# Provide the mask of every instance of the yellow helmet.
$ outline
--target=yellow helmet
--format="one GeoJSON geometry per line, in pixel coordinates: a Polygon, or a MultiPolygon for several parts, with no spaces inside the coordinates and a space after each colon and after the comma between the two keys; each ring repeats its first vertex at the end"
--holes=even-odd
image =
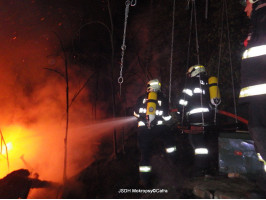
{"type": "Polygon", "coordinates": [[[194,77],[200,74],[201,73],[206,72],[205,67],[202,65],[193,65],[195,66],[191,66],[188,70],[186,74],[191,77],[194,77]]]}
{"type": "Polygon", "coordinates": [[[152,79],[154,80],[150,80],[147,84],[147,92],[156,92],[161,90],[161,84],[158,79],[152,79]]]}

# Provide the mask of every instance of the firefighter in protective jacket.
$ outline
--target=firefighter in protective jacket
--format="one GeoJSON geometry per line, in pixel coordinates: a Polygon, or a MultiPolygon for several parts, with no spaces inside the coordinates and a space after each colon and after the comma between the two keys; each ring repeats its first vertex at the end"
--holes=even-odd
{"type": "Polygon", "coordinates": [[[209,151],[207,147],[204,131],[205,133],[208,127],[214,125],[214,115],[213,111],[219,105],[221,101],[217,78],[215,77],[207,77],[205,67],[201,65],[194,65],[188,69],[187,76],[186,85],[182,92],[182,97],[179,101],[179,110],[181,114],[181,127],[187,126],[185,132],[190,134],[188,136],[190,144],[193,148],[194,152],[195,163],[195,175],[202,175],[205,173],[208,166],[208,157],[209,151]]]}
{"type": "Polygon", "coordinates": [[[155,80],[150,80],[147,84],[147,93],[142,96],[138,98],[137,103],[134,109],[134,115],[138,120],[138,141],[141,157],[139,168],[140,178],[141,184],[148,186],[151,177],[152,167],[150,161],[152,154],[152,144],[154,139],[158,137],[164,140],[166,154],[172,154],[176,151],[176,147],[174,143],[174,138],[172,134],[168,131],[166,125],[165,127],[165,122],[170,120],[171,116],[168,114],[169,108],[169,104],[167,100],[161,91],[161,84],[157,79],[153,79],[155,80]]]}
{"type": "MultiPolygon", "coordinates": [[[[251,20],[251,31],[248,37],[244,43],[246,48],[242,56],[241,79],[241,88],[239,98],[240,103],[249,103],[249,121],[248,126],[250,135],[254,141],[256,150],[260,159],[265,163],[266,157],[266,0],[248,0],[243,2],[246,4],[245,11],[247,15],[251,20]]],[[[266,170],[266,165],[264,164],[265,172],[266,170]]]]}

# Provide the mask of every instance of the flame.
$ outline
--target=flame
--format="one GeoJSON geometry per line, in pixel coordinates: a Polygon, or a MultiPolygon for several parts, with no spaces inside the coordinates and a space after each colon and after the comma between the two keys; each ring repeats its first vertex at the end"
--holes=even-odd
{"type": "Polygon", "coordinates": [[[3,155],[7,155],[7,154],[12,148],[13,147],[11,142],[7,143],[6,146],[4,145],[2,145],[1,154],[3,155]]]}
{"type": "Polygon", "coordinates": [[[14,170],[22,168],[26,168],[25,163],[21,160],[21,156],[25,155],[30,156],[28,157],[34,156],[34,150],[33,150],[36,146],[36,138],[33,137],[34,134],[29,130],[28,129],[21,126],[15,125],[12,126],[2,127],[2,132],[5,140],[6,146],[2,145],[0,161],[0,165],[1,169],[0,172],[0,178],[4,177],[6,175],[10,172],[14,170]],[[7,158],[9,163],[9,168],[7,162],[7,158]],[[6,151],[7,148],[7,153],[6,151]]]}

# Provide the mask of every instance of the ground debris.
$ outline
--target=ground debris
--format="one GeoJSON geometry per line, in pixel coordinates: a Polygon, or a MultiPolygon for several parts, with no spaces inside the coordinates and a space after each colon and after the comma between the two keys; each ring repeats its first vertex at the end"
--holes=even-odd
{"type": "Polygon", "coordinates": [[[206,199],[207,198],[226,199],[242,199],[261,198],[265,198],[266,194],[257,187],[256,182],[254,182],[250,180],[242,178],[229,178],[224,176],[220,176],[212,177],[208,176],[210,177],[200,177],[192,179],[184,184],[184,186],[193,190],[193,194],[198,197],[206,199]]]}

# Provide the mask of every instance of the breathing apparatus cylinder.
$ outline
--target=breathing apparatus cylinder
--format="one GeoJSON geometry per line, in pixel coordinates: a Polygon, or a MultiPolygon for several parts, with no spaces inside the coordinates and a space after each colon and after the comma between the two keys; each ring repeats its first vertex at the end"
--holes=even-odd
{"type": "Polygon", "coordinates": [[[149,129],[150,127],[151,122],[155,119],[156,110],[157,94],[156,92],[149,92],[148,95],[147,107],[146,112],[146,116],[148,124],[149,129]]]}
{"type": "Polygon", "coordinates": [[[215,106],[217,106],[221,103],[221,99],[220,92],[218,86],[218,80],[217,78],[212,76],[208,79],[209,89],[210,99],[211,103],[215,106]]]}

